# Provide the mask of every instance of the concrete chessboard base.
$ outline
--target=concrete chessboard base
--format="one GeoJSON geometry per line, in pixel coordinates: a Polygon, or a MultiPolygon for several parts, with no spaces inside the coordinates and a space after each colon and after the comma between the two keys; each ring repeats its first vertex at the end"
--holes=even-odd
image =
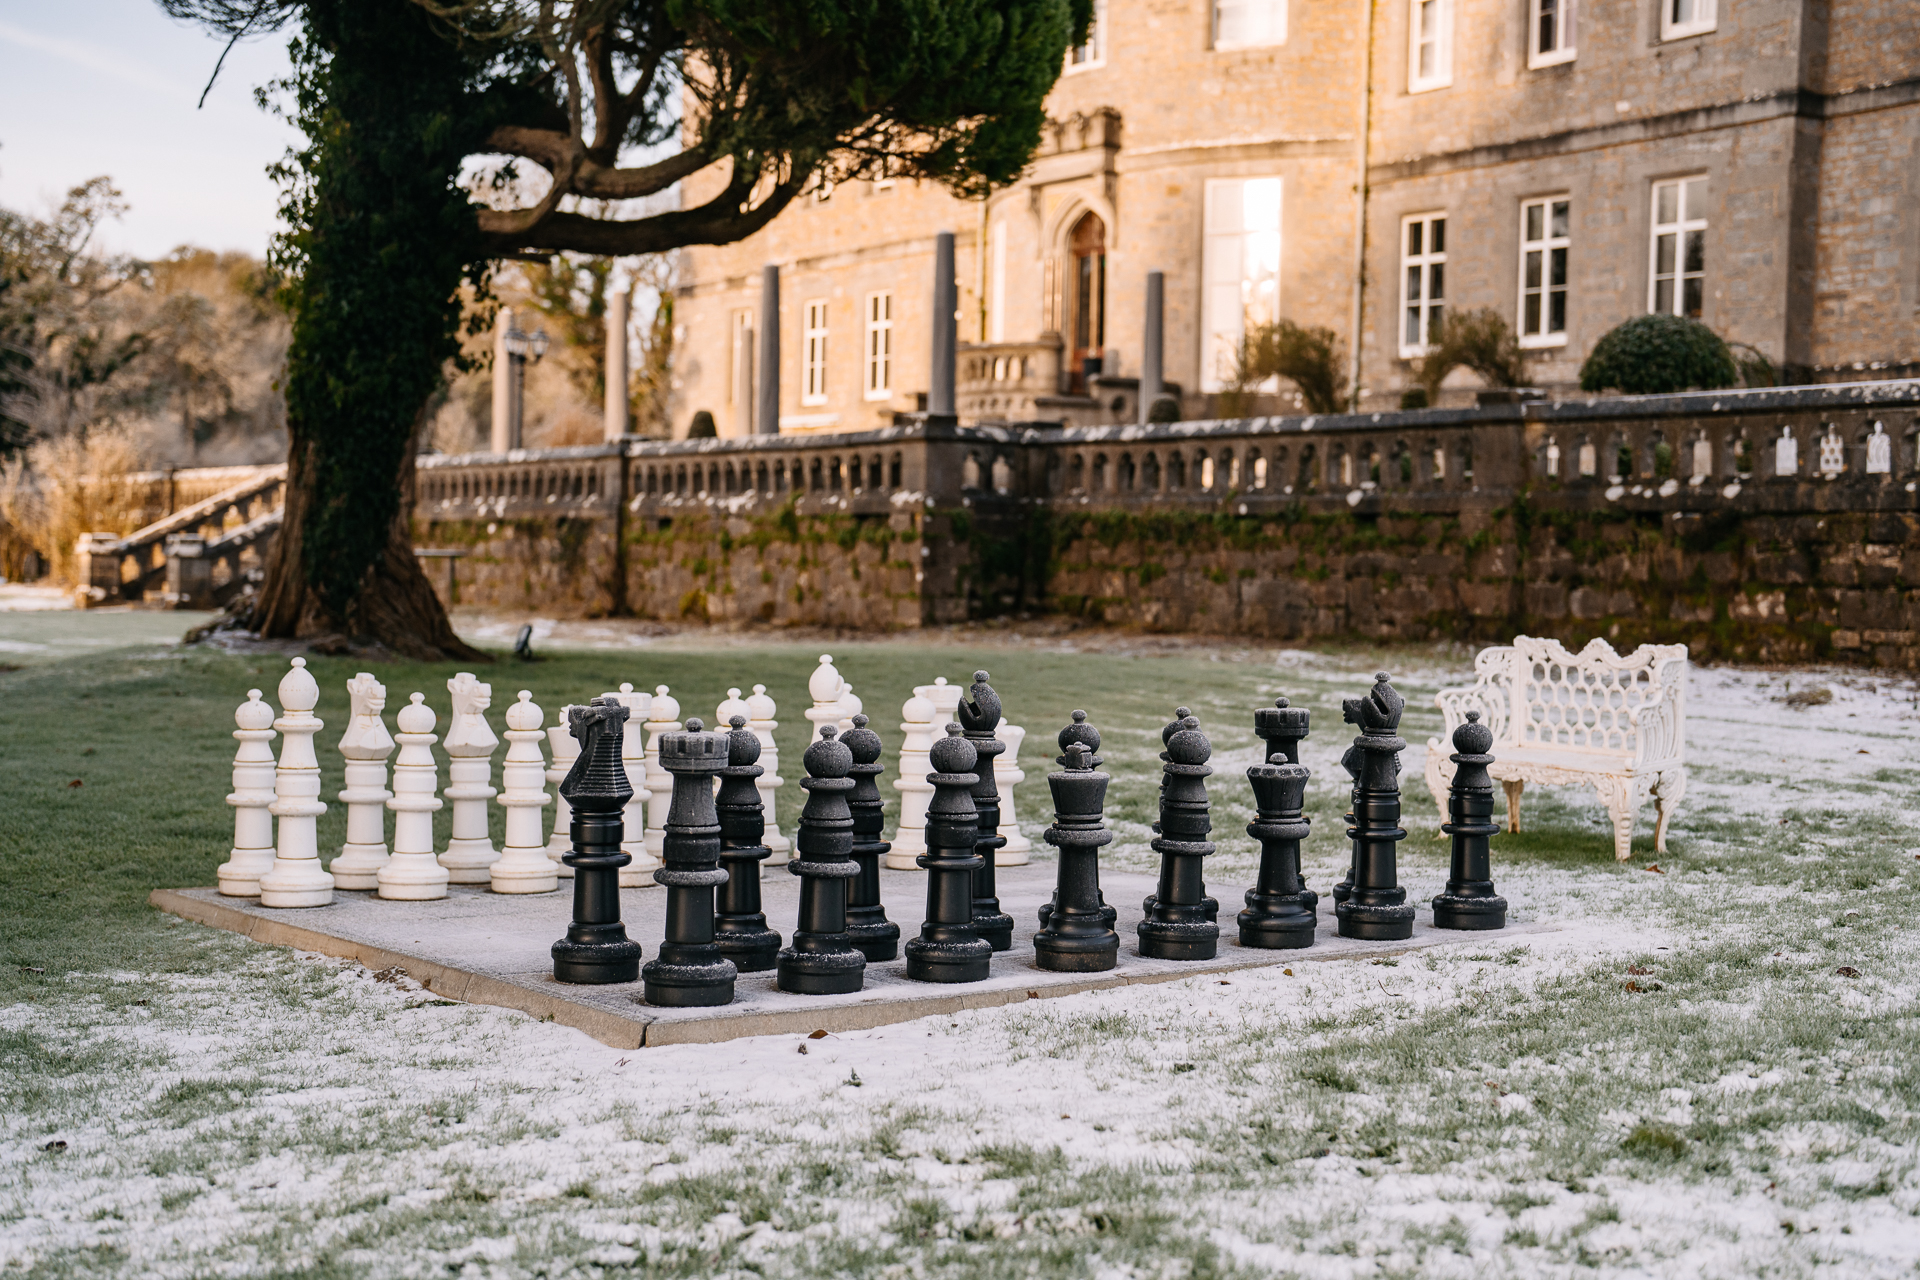
{"type": "MultiPolygon", "coordinates": [[[[370,893],[336,891],[331,906],[303,909],[263,909],[255,899],[222,897],[215,889],[154,890],[149,901],[160,910],[266,943],[350,959],[376,970],[397,967],[443,998],[509,1008],[574,1027],[615,1048],[718,1041],[765,1034],[858,1030],[963,1010],[1260,966],[1391,955],[1451,943],[1494,945],[1506,937],[1551,929],[1549,924],[1517,925],[1492,934],[1434,929],[1424,902],[1411,940],[1383,943],[1338,938],[1328,899],[1324,900],[1315,944],[1300,950],[1268,951],[1239,946],[1233,921],[1241,889],[1224,883],[1210,886],[1221,901],[1222,935],[1217,959],[1198,963],[1146,959],[1137,953],[1138,904],[1156,885],[1152,875],[1102,871],[1106,900],[1117,909],[1122,948],[1116,969],[1100,974],[1052,973],[1033,964],[1037,909],[1054,891],[1054,868],[1049,862],[999,870],[1001,906],[1016,920],[1013,948],[993,956],[991,977],[980,983],[947,986],[906,979],[904,959],[867,966],[864,990],[843,996],[801,996],[775,990],[773,972],[740,975],[733,1004],[715,1008],[661,1009],[641,1003],[641,982],[596,987],[562,984],[553,979],[549,949],[569,923],[571,889],[536,895],[495,895],[483,887],[451,885],[447,899],[420,902],[380,900],[370,893]]],[[[665,893],[652,887],[621,890],[627,933],[655,956],[664,926],[665,893]]],[[[915,937],[924,906],[924,872],[883,871],[882,890],[889,917],[902,925],[903,938],[915,937]]],[[[762,886],[769,920],[790,934],[798,900],[798,878],[775,874],[762,886]]]]}

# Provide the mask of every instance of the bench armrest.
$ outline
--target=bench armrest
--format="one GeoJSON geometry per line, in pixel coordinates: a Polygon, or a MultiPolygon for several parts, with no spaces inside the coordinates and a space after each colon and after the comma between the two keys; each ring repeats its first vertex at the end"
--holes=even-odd
{"type": "Polygon", "coordinates": [[[1479,711],[1482,723],[1488,726],[1498,744],[1505,737],[1509,692],[1497,683],[1484,679],[1472,686],[1445,688],[1436,693],[1435,702],[1443,716],[1443,726],[1438,740],[1443,743],[1450,742],[1452,732],[1465,723],[1467,711],[1479,711]]]}

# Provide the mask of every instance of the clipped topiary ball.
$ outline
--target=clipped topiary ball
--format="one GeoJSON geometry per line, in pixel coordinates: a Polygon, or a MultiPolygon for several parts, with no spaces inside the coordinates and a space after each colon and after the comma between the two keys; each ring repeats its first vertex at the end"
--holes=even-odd
{"type": "Polygon", "coordinates": [[[1171,423],[1181,421],[1180,402],[1173,396],[1160,396],[1153,401],[1149,408],[1148,423],[1171,423]]]}
{"type": "Polygon", "coordinates": [[[1581,368],[1580,387],[1589,393],[1615,389],[1627,394],[1661,394],[1696,389],[1714,389],[1735,386],[1740,373],[1725,341],[1699,321],[1667,314],[1646,314],[1624,321],[1601,338],[1581,368]]]}

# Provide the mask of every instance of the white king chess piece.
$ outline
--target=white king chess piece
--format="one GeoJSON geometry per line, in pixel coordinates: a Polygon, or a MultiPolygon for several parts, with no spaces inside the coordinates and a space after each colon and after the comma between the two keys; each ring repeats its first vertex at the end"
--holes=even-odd
{"type": "Polygon", "coordinates": [[[944,733],[944,724],[958,722],[957,709],[965,694],[965,688],[948,684],[946,677],[938,677],[932,684],[915,687],[914,691],[917,695],[927,698],[935,707],[934,733],[937,737],[944,733]]]}
{"type": "Polygon", "coordinates": [[[233,736],[239,743],[232,769],[233,790],[226,801],[234,810],[234,844],[227,861],[216,870],[219,892],[225,896],[256,897],[260,894],[259,880],[274,864],[274,826],[269,807],[274,799],[275,761],[269,742],[275,737],[273,708],[261,700],[261,690],[248,690],[248,701],[236,709],[233,736]]]}
{"type": "Polygon", "coordinates": [[[845,682],[835,667],[831,656],[823,654],[810,677],[808,687],[814,705],[802,712],[812,725],[810,740],[819,740],[819,729],[824,725],[839,725],[842,712],[840,700],[845,689],[845,682]]]}
{"type": "Polygon", "coordinates": [[[317,819],[328,807],[319,799],[321,780],[313,739],[324,723],[313,714],[320,692],[302,657],[297,657],[277,688],[283,714],[273,724],[282,736],[282,749],[275,775],[275,798],[269,810],[278,820],[275,862],[260,881],[262,907],[294,908],[330,905],[335,881],[321,866],[317,847],[317,819]]]}
{"type": "Polygon", "coordinates": [[[645,725],[645,769],[650,798],[647,808],[645,847],[649,858],[648,873],[664,865],[664,832],[672,799],[673,775],[661,764],[660,741],[664,734],[677,732],[681,729],[679,704],[670,694],[668,685],[656,686],[645,725]]]}
{"type": "Polygon", "coordinates": [[[772,732],[778,727],[776,702],[768,696],[764,685],[756,684],[750,697],[745,700],[748,707],[749,728],[754,732],[761,745],[760,765],[763,771],[756,784],[761,797],[765,827],[762,843],[772,851],[772,856],[763,863],[763,879],[767,863],[788,862],[793,855],[791,842],[778,831],[776,823],[776,795],[785,780],[779,776],[779,756],[772,732]]]}
{"type": "Polygon", "coordinates": [[[546,732],[552,752],[552,763],[545,773],[545,780],[555,786],[555,818],[547,849],[548,857],[555,865],[555,875],[563,880],[573,878],[574,869],[560,860],[571,850],[571,808],[565,796],[558,794],[557,787],[564,779],[581,750],[579,741],[572,737],[569,722],[570,706],[560,708],[558,724],[547,727],[546,732]]]}
{"type": "Polygon", "coordinates": [[[995,736],[1007,749],[993,761],[996,786],[1001,799],[1000,824],[996,832],[1007,841],[995,854],[995,867],[1027,865],[1031,859],[1031,842],[1020,830],[1014,807],[1014,787],[1027,776],[1018,766],[1017,757],[1026,733],[1023,727],[1011,725],[1003,718],[995,731],[995,736]]]}
{"type": "Polygon", "coordinates": [[[491,866],[501,856],[489,837],[489,803],[498,793],[490,783],[492,755],[499,741],[484,718],[491,701],[491,685],[478,681],[474,674],[461,672],[446,682],[452,698],[452,711],[442,748],[450,759],[445,797],[451,804],[451,832],[448,846],[440,855],[440,864],[446,868],[453,884],[488,884],[491,866]]]}
{"type": "Polygon", "coordinates": [[[549,799],[544,790],[545,760],[539,744],[545,737],[542,709],[531,701],[531,692],[523,689],[506,713],[508,749],[502,766],[502,786],[499,802],[506,810],[502,855],[491,867],[491,887],[495,893],[546,893],[558,889],[558,878],[543,835],[542,812],[549,799]]]}
{"type": "Polygon", "coordinates": [[[647,786],[644,723],[649,718],[651,694],[635,690],[631,682],[623,682],[618,691],[604,695],[627,707],[630,713],[622,738],[623,763],[633,795],[623,810],[624,833],[621,848],[633,860],[619,872],[619,887],[645,887],[653,884],[653,871],[661,862],[649,862],[645,843],[646,807],[651,794],[647,786]]]}
{"type": "Polygon", "coordinates": [[[900,816],[895,836],[884,863],[889,869],[912,870],[918,866],[916,859],[926,853],[925,828],[928,806],[935,789],[927,779],[932,770],[929,754],[935,740],[935,720],[938,714],[932,701],[916,692],[902,707],[902,741],[898,774],[892,784],[900,793],[900,816]]]}
{"type": "Polygon", "coordinates": [[[378,893],[382,899],[415,901],[447,898],[449,875],[434,854],[433,815],[444,806],[437,794],[437,766],[432,747],[437,740],[435,712],[424,704],[424,694],[416,692],[396,716],[399,751],[393,773],[393,795],[386,807],[395,813],[392,855],[378,873],[378,893]]]}
{"type": "Polygon", "coordinates": [[[338,748],[345,761],[345,788],[337,796],[346,806],[346,841],[328,869],[338,889],[377,890],[379,870],[390,860],[385,839],[386,802],[393,794],[387,790],[387,759],[396,746],[381,717],[388,691],[371,673],[361,672],[346,684],[350,702],[350,720],[338,748]]]}

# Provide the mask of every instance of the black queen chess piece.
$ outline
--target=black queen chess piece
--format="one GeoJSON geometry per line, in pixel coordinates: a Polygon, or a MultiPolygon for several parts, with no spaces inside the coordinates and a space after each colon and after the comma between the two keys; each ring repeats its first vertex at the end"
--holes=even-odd
{"type": "MultiPolygon", "coordinates": [[[[1305,791],[1311,771],[1299,764],[1271,763],[1249,767],[1248,778],[1255,797],[1257,817],[1245,830],[1261,844],[1261,862],[1256,886],[1245,894],[1246,907],[1238,914],[1239,938],[1242,946],[1263,949],[1294,949],[1312,946],[1316,927],[1315,898],[1305,887],[1300,874],[1300,847],[1311,827],[1303,811],[1305,791]]],[[[1284,751],[1274,751],[1274,761],[1285,760],[1284,751]]]]}
{"type": "Polygon", "coordinates": [[[915,980],[943,983],[979,982],[989,976],[992,947],[975,932],[973,921],[974,873],[980,855],[977,849],[979,822],[971,791],[977,781],[978,754],[958,723],[948,722],[945,736],[936,741],[928,754],[932,771],[926,779],[935,789],[928,805],[925,834],[928,852],[915,860],[927,873],[927,906],[920,936],[905,943],[906,975],[915,980]]]}
{"type": "Polygon", "coordinates": [[[976,934],[987,941],[995,952],[1011,949],[1014,921],[1001,908],[997,895],[995,854],[1007,841],[997,833],[1000,822],[1000,801],[992,762],[1006,750],[994,733],[1002,718],[1002,699],[990,685],[987,671],[976,671],[968,699],[958,704],[957,717],[966,737],[976,750],[976,781],[972,789],[978,824],[977,850],[982,856],[982,864],[974,870],[973,921],[976,934]]]}
{"type": "Polygon", "coordinates": [[[743,715],[733,715],[729,722],[727,766],[719,770],[720,786],[715,800],[720,831],[720,860],[728,874],[727,883],[720,888],[715,924],[715,946],[743,973],[773,970],[782,939],[765,918],[761,889],[762,864],[772,851],[763,843],[765,828],[763,808],[757,780],[765,772],[758,762],[762,746],[743,715]]]}
{"type": "MultiPolygon", "coordinates": [[[[1088,721],[1087,711],[1073,710],[1069,724],[1057,734],[1057,743],[1061,753],[1054,761],[1064,769],[1068,766],[1070,752],[1075,744],[1084,747],[1087,754],[1087,768],[1094,770],[1101,769],[1104,762],[1098,753],[1101,745],[1101,736],[1097,728],[1088,721]]],[[[1101,890],[1098,897],[1102,922],[1107,929],[1114,929],[1117,922],[1117,909],[1107,903],[1101,890]]],[[[1057,888],[1052,898],[1039,906],[1036,913],[1040,929],[1045,930],[1058,895],[1057,888]]]]}
{"type": "Polygon", "coordinates": [[[852,716],[852,727],[841,739],[854,758],[848,772],[855,782],[848,801],[853,819],[852,858],[859,870],[852,884],[848,915],[848,934],[869,963],[892,961],[897,957],[901,932],[898,924],[888,919],[881,899],[880,860],[890,851],[890,843],[880,839],[884,824],[884,802],[876,784],[885,767],[879,762],[885,746],[864,714],[852,716]]]}
{"type": "Polygon", "coordinates": [[[628,938],[620,917],[619,872],[632,858],[620,848],[625,837],[623,811],[633,794],[622,759],[623,729],[630,710],[608,698],[595,697],[589,705],[568,708],[569,732],[582,746],[559,790],[571,807],[570,850],[561,860],[574,870],[573,916],[565,937],[551,946],[556,981],[585,984],[631,983],[638,978],[642,947],[628,938]]]}
{"type": "Polygon", "coordinates": [[[689,718],[682,731],[662,733],[659,740],[659,761],[672,776],[672,792],[663,833],[662,866],[654,872],[655,882],[667,889],[665,935],[655,958],[642,968],[645,1002],[663,1007],[711,1007],[732,1002],[737,969],[715,943],[715,889],[729,881],[729,871],[720,867],[721,831],[714,796],[714,777],[729,765],[729,735],[706,731],[700,718],[689,718]]]}
{"type": "Polygon", "coordinates": [[[1191,715],[1168,737],[1160,800],[1159,834],[1150,845],[1163,859],[1149,914],[1137,926],[1140,955],[1150,958],[1188,961],[1209,960],[1216,957],[1219,931],[1216,920],[1208,917],[1203,862],[1216,848],[1205,838],[1210,830],[1209,804],[1205,780],[1213,771],[1206,763],[1212,746],[1191,715]]]}
{"type": "Polygon", "coordinates": [[[1034,941],[1037,965],[1044,970],[1066,972],[1103,972],[1116,967],[1120,937],[1105,917],[1098,879],[1098,851],[1114,838],[1103,824],[1104,799],[1111,776],[1091,767],[1091,753],[1083,743],[1073,741],[1065,748],[1066,768],[1049,774],[1048,782],[1055,806],[1055,819],[1043,838],[1059,850],[1057,881],[1052,910],[1034,941]]]}
{"type": "Polygon", "coordinates": [[[1400,827],[1401,809],[1398,756],[1407,744],[1397,734],[1405,701],[1392,687],[1384,671],[1366,696],[1343,700],[1343,717],[1362,730],[1353,743],[1360,753],[1353,811],[1354,864],[1351,896],[1335,905],[1339,936],[1375,941],[1402,940],[1412,937],[1415,912],[1397,878],[1397,846],[1407,833],[1400,827]]]}
{"type": "Polygon", "coordinates": [[[1504,928],[1507,900],[1495,894],[1490,868],[1490,839],[1499,829],[1492,816],[1494,805],[1491,778],[1487,769],[1494,759],[1489,753],[1494,738],[1477,711],[1467,711],[1467,721],[1451,734],[1455,753],[1450,757],[1457,767],[1449,791],[1449,821],[1442,828],[1452,841],[1450,876],[1443,893],[1432,899],[1435,927],[1462,930],[1494,930],[1504,928]]]}
{"type": "MultiPolygon", "coordinates": [[[[1173,720],[1163,727],[1161,734],[1164,748],[1169,744],[1173,736],[1184,728],[1191,727],[1197,728],[1198,723],[1188,707],[1182,706],[1175,709],[1173,720]]],[[[1218,901],[1208,894],[1202,900],[1203,917],[1209,921],[1217,921],[1218,901]]],[[[1144,917],[1152,917],[1157,896],[1157,890],[1148,894],[1142,901],[1142,913],[1144,917]]],[[[1166,776],[1163,770],[1160,790],[1163,798],[1166,790],[1166,776]]],[[[1158,757],[1164,763],[1170,759],[1165,749],[1158,757]]],[[[1160,835],[1160,824],[1156,821],[1151,828],[1156,835],[1160,835]]]]}
{"type": "Polygon", "coordinates": [[[791,873],[802,878],[797,926],[788,945],[778,953],[776,986],[783,991],[808,995],[845,994],[861,990],[866,960],[847,934],[848,886],[859,870],[852,858],[853,820],[847,799],[855,784],[848,774],[854,756],[831,725],[822,725],[819,738],[808,747],[802,759],[807,776],[799,784],[808,793],[795,838],[798,857],[787,865],[791,873]]]}

